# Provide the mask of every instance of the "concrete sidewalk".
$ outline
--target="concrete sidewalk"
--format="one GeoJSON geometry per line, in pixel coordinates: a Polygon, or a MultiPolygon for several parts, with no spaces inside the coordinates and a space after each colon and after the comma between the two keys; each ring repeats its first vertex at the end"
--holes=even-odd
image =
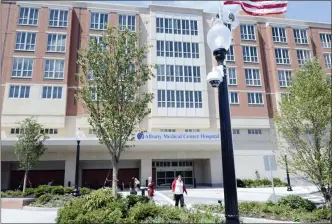
{"type": "Polygon", "coordinates": [[[57,211],[32,211],[26,210],[6,209],[1,209],[1,223],[56,223],[55,219],[57,215],[57,211]]]}

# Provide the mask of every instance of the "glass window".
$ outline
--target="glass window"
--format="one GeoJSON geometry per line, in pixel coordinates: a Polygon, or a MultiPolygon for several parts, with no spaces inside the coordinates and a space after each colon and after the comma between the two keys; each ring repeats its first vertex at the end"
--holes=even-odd
{"type": "Polygon", "coordinates": [[[331,54],[329,53],[325,53],[323,54],[324,58],[325,66],[327,68],[332,68],[331,63],[331,54]]]}
{"type": "Polygon", "coordinates": [[[308,44],[307,34],[307,30],[303,29],[295,29],[293,30],[294,34],[294,38],[296,43],[299,44],[308,44]]]}
{"type": "Polygon", "coordinates": [[[167,90],[167,107],[170,108],[175,108],[175,91],[173,90],[167,90]]]}
{"type": "Polygon", "coordinates": [[[257,93],[251,92],[253,93],[247,93],[248,99],[248,104],[263,104],[263,94],[261,93],[257,93]]]}
{"type": "Polygon", "coordinates": [[[310,51],[308,50],[296,50],[297,54],[298,62],[299,65],[303,65],[305,62],[311,58],[310,51]]]}
{"type": "Polygon", "coordinates": [[[272,37],[274,42],[287,43],[286,32],[285,28],[281,27],[272,27],[272,37]]]}
{"type": "Polygon", "coordinates": [[[257,49],[255,46],[242,46],[242,48],[243,58],[244,62],[252,62],[256,63],[258,62],[258,58],[257,49]]]}
{"type": "Polygon", "coordinates": [[[290,87],[291,85],[291,71],[284,70],[280,70],[278,71],[278,75],[279,83],[280,87],[290,87]]]}
{"type": "Polygon", "coordinates": [[[37,26],[38,24],[39,9],[35,8],[30,8],[22,7],[20,8],[19,21],[19,25],[24,25],[37,26]]]}
{"type": "Polygon", "coordinates": [[[249,129],[248,132],[249,135],[261,135],[262,134],[262,130],[260,129],[249,129]]]}
{"type": "Polygon", "coordinates": [[[194,104],[193,101],[194,103],[193,96],[193,91],[185,91],[185,98],[186,104],[186,108],[194,108],[194,104]]]}
{"type": "Polygon", "coordinates": [[[66,35],[64,34],[48,34],[47,48],[47,52],[65,52],[66,48],[66,35]]]}
{"type": "Polygon", "coordinates": [[[49,14],[49,26],[54,27],[67,27],[68,25],[68,11],[66,10],[64,10],[50,9],[49,14]]]}
{"type": "Polygon", "coordinates": [[[180,90],[181,91],[177,90],[176,93],[176,107],[179,108],[184,108],[184,100],[185,102],[184,97],[184,91],[180,90]]]}
{"type": "Polygon", "coordinates": [[[64,79],[64,62],[66,61],[59,59],[46,59],[45,62],[44,78],[47,79],[64,79]]]}
{"type": "Polygon", "coordinates": [[[131,31],[135,31],[136,29],[136,16],[132,15],[119,15],[119,22],[120,30],[122,30],[122,31],[126,29],[130,30],[131,31]]]}
{"type": "Polygon", "coordinates": [[[177,65],[175,65],[175,72],[176,82],[183,82],[184,78],[183,71],[183,66],[177,65]]]}
{"type": "Polygon", "coordinates": [[[201,81],[200,71],[200,67],[198,66],[193,66],[193,79],[195,83],[200,83],[201,81]]]}
{"type": "Polygon", "coordinates": [[[156,32],[159,33],[164,33],[164,18],[156,18],[156,32]]]}
{"type": "Polygon", "coordinates": [[[192,69],[192,67],[190,66],[183,66],[184,70],[184,81],[187,82],[193,82],[192,69]]]}
{"type": "Polygon", "coordinates": [[[259,69],[245,69],[245,73],[246,85],[249,86],[261,86],[261,79],[259,69]]]}
{"type": "Polygon", "coordinates": [[[157,56],[159,56],[164,57],[165,55],[165,48],[164,43],[165,45],[164,41],[161,41],[157,40],[157,56]]]}
{"type": "Polygon", "coordinates": [[[191,58],[191,44],[186,42],[183,42],[183,57],[186,58],[191,58]]]}
{"type": "Polygon", "coordinates": [[[10,85],[9,88],[9,98],[29,98],[30,90],[30,86],[22,85],[10,85]]]}
{"type": "Polygon", "coordinates": [[[197,36],[198,34],[198,30],[197,21],[195,20],[190,20],[191,35],[193,35],[197,36]]]}
{"type": "Polygon", "coordinates": [[[54,86],[44,86],[43,89],[42,94],[42,98],[47,99],[61,99],[62,97],[62,87],[54,86]]]}
{"type": "Polygon", "coordinates": [[[234,129],[232,131],[234,136],[235,135],[239,135],[240,134],[240,130],[238,129],[234,129]]]}
{"type": "Polygon", "coordinates": [[[174,33],[173,32],[173,28],[172,28],[173,26],[172,19],[168,18],[165,18],[165,33],[170,34],[174,33]]]}
{"type": "Polygon", "coordinates": [[[229,67],[228,70],[228,85],[237,85],[237,79],[236,68],[233,68],[229,67]]]}
{"type": "Polygon", "coordinates": [[[331,48],[331,35],[332,34],[322,33],[320,35],[321,46],[324,48],[331,48]]]}
{"type": "Polygon", "coordinates": [[[166,91],[164,90],[159,90],[157,91],[158,107],[161,108],[162,108],[166,107],[166,91]]]}
{"type": "Polygon", "coordinates": [[[255,37],[255,26],[253,25],[247,25],[241,24],[240,26],[241,40],[253,40],[257,39],[255,37]]]}
{"type": "Polygon", "coordinates": [[[16,39],[15,50],[26,51],[35,51],[36,33],[32,32],[17,32],[16,35],[16,39]]]}
{"type": "Polygon", "coordinates": [[[192,58],[199,58],[199,44],[197,43],[192,43],[192,58]]]}
{"type": "Polygon", "coordinates": [[[279,64],[290,64],[289,52],[288,49],[280,48],[276,48],[275,51],[276,63],[279,64]]]}
{"type": "Polygon", "coordinates": [[[230,92],[229,95],[230,100],[230,104],[239,104],[239,100],[238,93],[236,92],[230,92]]]}
{"type": "Polygon", "coordinates": [[[202,108],[202,92],[200,91],[194,91],[195,104],[195,108],[202,108]]]}
{"type": "Polygon", "coordinates": [[[166,78],[165,71],[165,65],[158,65],[157,70],[157,81],[165,81],[165,76],[166,78]]]}
{"type": "Polygon", "coordinates": [[[175,79],[174,74],[174,65],[166,65],[166,81],[169,82],[174,82],[175,79]]]}
{"type": "Polygon", "coordinates": [[[228,50],[226,57],[226,61],[235,61],[234,50],[234,46],[233,48],[232,44],[228,50]]]}
{"type": "Polygon", "coordinates": [[[165,49],[166,57],[173,57],[173,41],[165,41],[166,51],[165,49]]]}
{"type": "Polygon", "coordinates": [[[183,33],[181,32],[182,28],[181,27],[181,20],[179,19],[173,19],[173,22],[174,34],[179,34],[183,33]]]}
{"type": "Polygon", "coordinates": [[[14,58],[13,60],[12,75],[10,76],[17,78],[32,78],[33,66],[34,59],[30,58],[14,58]]]}
{"type": "Polygon", "coordinates": [[[188,20],[182,20],[182,34],[185,35],[190,35],[190,25],[189,27],[190,21],[188,20]]]}
{"type": "Polygon", "coordinates": [[[91,12],[90,19],[90,29],[99,30],[106,30],[108,25],[108,14],[102,13],[97,13],[91,12]]]}
{"type": "Polygon", "coordinates": [[[182,42],[174,42],[174,47],[175,57],[180,58],[182,58],[182,42]]]}

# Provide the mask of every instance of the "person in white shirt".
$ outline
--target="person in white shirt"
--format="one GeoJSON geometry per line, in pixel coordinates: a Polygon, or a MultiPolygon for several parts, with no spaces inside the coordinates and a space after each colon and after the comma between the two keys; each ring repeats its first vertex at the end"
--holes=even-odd
{"type": "Polygon", "coordinates": [[[174,195],[175,202],[175,206],[178,207],[180,201],[180,206],[183,207],[184,207],[184,200],[183,193],[185,192],[187,195],[187,192],[185,184],[182,180],[182,178],[180,174],[177,179],[173,181],[172,186],[172,191],[174,195]]]}

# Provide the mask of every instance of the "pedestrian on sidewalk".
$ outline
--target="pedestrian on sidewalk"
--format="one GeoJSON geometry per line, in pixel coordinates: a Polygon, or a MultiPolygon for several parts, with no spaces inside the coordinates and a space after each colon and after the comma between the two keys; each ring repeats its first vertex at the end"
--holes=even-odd
{"type": "Polygon", "coordinates": [[[184,200],[183,193],[187,193],[186,187],[182,179],[181,175],[180,174],[176,180],[177,181],[173,181],[172,186],[172,191],[174,195],[175,201],[175,207],[178,207],[180,201],[180,206],[183,207],[184,207],[184,200]]]}
{"type": "Polygon", "coordinates": [[[155,201],[153,199],[155,192],[155,184],[153,180],[152,181],[152,177],[149,177],[148,180],[148,187],[147,185],[148,189],[148,197],[149,197],[151,201],[155,201]]]}

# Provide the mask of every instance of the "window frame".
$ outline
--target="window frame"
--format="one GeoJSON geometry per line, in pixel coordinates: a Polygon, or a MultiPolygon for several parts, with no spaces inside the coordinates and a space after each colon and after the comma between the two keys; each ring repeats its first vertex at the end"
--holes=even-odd
{"type": "Polygon", "coordinates": [[[321,45],[322,48],[331,48],[332,44],[332,34],[330,33],[319,33],[321,45]],[[322,42],[324,41],[321,39],[323,39],[327,42],[322,42]],[[325,38],[322,38],[323,37],[325,38]]]}
{"type": "Polygon", "coordinates": [[[45,58],[44,61],[44,74],[43,78],[49,80],[63,80],[65,76],[65,59],[61,59],[45,58]],[[59,62],[63,64],[63,71],[57,70],[56,70],[58,65],[56,63],[58,62],[59,64],[59,62]],[[50,67],[53,66],[53,69],[52,71],[46,71],[47,66],[47,62],[49,62],[49,68],[52,68],[50,67]],[[62,74],[62,76],[56,77],[55,76],[56,73],[62,74]],[[48,75],[46,78],[46,74],[54,74],[51,77],[48,75]],[[52,61],[53,63],[53,65],[52,65],[51,64],[52,61]]]}
{"type": "Polygon", "coordinates": [[[308,41],[308,36],[307,29],[293,29],[294,39],[295,43],[298,44],[306,44],[310,43],[308,41]],[[303,31],[305,33],[303,34],[303,31]],[[306,36],[302,36],[304,35],[305,35],[306,36]]]}
{"type": "Polygon", "coordinates": [[[246,86],[255,87],[261,87],[262,85],[262,80],[259,68],[244,68],[245,78],[245,80],[246,86]],[[248,74],[247,72],[248,70],[248,74]]]}
{"type": "Polygon", "coordinates": [[[231,86],[236,86],[238,85],[237,80],[237,74],[236,67],[228,67],[227,70],[227,75],[228,85],[231,86]],[[235,72],[230,72],[230,70],[232,70],[235,72]],[[231,76],[232,74],[232,78],[231,76]],[[232,83],[231,81],[232,79],[232,83]]]}
{"type": "Polygon", "coordinates": [[[248,63],[259,63],[259,58],[258,53],[257,46],[246,45],[242,45],[242,50],[243,62],[248,63]],[[245,53],[249,53],[249,55],[247,56],[245,56],[245,53]],[[254,52],[256,52],[256,55],[253,55],[254,52]],[[249,60],[246,59],[251,59],[249,60]],[[255,60],[252,59],[257,59],[255,60]]]}
{"type": "Polygon", "coordinates": [[[34,52],[36,48],[36,46],[37,32],[25,31],[21,31],[17,30],[16,33],[16,38],[14,51],[19,51],[34,52]],[[24,32],[24,40],[22,43],[22,36],[24,32]],[[22,44],[24,47],[22,50],[20,47],[22,44]],[[31,46],[30,47],[28,50],[27,47],[27,46],[31,46]],[[20,39],[20,41],[18,44],[18,39],[20,39]],[[35,39],[34,40],[34,41],[31,40],[35,39]],[[30,48],[34,47],[33,48],[33,49],[30,48]],[[29,41],[29,45],[28,44],[29,41]],[[19,35],[20,34],[22,35],[19,35]]]}
{"type": "Polygon", "coordinates": [[[312,58],[310,49],[296,49],[296,53],[298,61],[299,66],[302,66],[306,61],[311,59],[312,58]],[[304,59],[300,59],[299,56],[299,51],[303,52],[301,54],[301,55],[303,58],[304,59]],[[302,56],[307,55],[310,57],[306,59],[306,58],[302,56]],[[309,54],[305,54],[306,51],[309,54]]]}
{"type": "Polygon", "coordinates": [[[31,79],[33,74],[34,60],[34,58],[22,57],[13,57],[12,63],[12,67],[11,78],[15,78],[31,79]],[[16,59],[17,60],[22,60],[21,63],[21,69],[20,67],[21,76],[13,76],[14,72],[16,71],[16,73],[18,72],[14,68],[15,64],[17,65],[16,67],[18,68],[19,63],[17,62],[15,63],[16,59]],[[24,65],[25,61],[32,61],[31,64],[31,70],[28,67],[28,70],[24,70],[24,69],[26,66],[24,65]],[[24,71],[25,71],[29,73],[31,71],[31,75],[27,76],[23,76],[24,71]]]}
{"type": "Polygon", "coordinates": [[[253,24],[240,24],[240,35],[241,41],[256,41],[256,36],[255,25],[253,24]],[[249,33],[252,31],[253,31],[253,33],[249,33]]]}
{"type": "Polygon", "coordinates": [[[69,12],[68,10],[58,9],[49,9],[49,17],[48,26],[50,27],[63,28],[67,28],[68,26],[69,12]],[[52,20],[51,15],[52,15],[52,11],[54,12],[58,11],[58,20],[54,20],[54,19],[52,20]],[[67,24],[62,26],[60,25],[59,25],[61,21],[61,12],[63,12],[64,13],[63,18],[66,17],[66,21],[63,21],[61,22],[67,24]],[[51,20],[54,24],[57,23],[57,25],[51,25],[51,20]]]}
{"type": "Polygon", "coordinates": [[[66,53],[67,39],[67,34],[63,33],[47,33],[47,37],[46,52],[49,53],[66,53]],[[51,45],[49,45],[49,41],[50,35],[52,38],[55,34],[56,36],[55,41],[56,43],[55,48],[57,49],[55,50],[50,50],[49,47],[55,47],[51,45]],[[65,41],[64,39],[64,45],[60,45],[61,48],[64,48],[64,50],[57,50],[59,48],[58,44],[57,44],[59,40],[59,36],[64,36],[65,38],[64,37],[65,41]]]}
{"type": "Polygon", "coordinates": [[[239,96],[238,92],[232,91],[230,91],[229,94],[229,103],[232,105],[238,105],[240,104],[239,100],[239,96]]]}
{"type": "Polygon", "coordinates": [[[136,17],[135,15],[119,14],[118,17],[119,20],[118,23],[121,31],[125,31],[123,30],[127,29],[131,31],[134,32],[136,31],[136,17]],[[134,23],[130,25],[129,25],[129,21],[133,22],[134,23]],[[133,18],[133,21],[132,20],[133,18]]]}
{"type": "Polygon", "coordinates": [[[272,39],[274,43],[288,43],[287,36],[287,29],[284,27],[272,27],[271,31],[272,31],[272,39]],[[282,34],[284,33],[284,37],[282,34]],[[274,32],[276,35],[273,34],[274,32]],[[283,31],[285,32],[281,32],[282,31],[283,31]]]}
{"type": "Polygon", "coordinates": [[[96,12],[90,11],[90,30],[104,31],[108,29],[107,28],[109,23],[109,14],[107,13],[100,12],[96,12]],[[98,18],[98,22],[92,23],[93,19],[92,20],[94,14],[98,14],[99,15],[98,18]],[[106,26],[105,24],[101,24],[102,16],[101,18],[102,14],[104,18],[103,17],[104,21],[106,18],[106,26]],[[97,23],[97,28],[96,26],[97,23]],[[94,28],[93,26],[94,24],[94,28]]]}
{"type": "Polygon", "coordinates": [[[331,69],[332,67],[332,57],[331,53],[325,53],[324,51],[323,55],[325,68],[331,69]]]}
{"type": "Polygon", "coordinates": [[[49,99],[47,100],[51,99],[60,100],[63,98],[63,94],[62,93],[64,88],[63,87],[63,86],[44,85],[43,84],[42,89],[41,99],[49,99]],[[50,87],[51,89],[50,97],[48,97],[48,93],[47,92],[49,89],[50,87]],[[57,93],[55,98],[54,95],[55,97],[54,89],[58,90],[55,92],[57,93]],[[46,90],[45,95],[47,97],[44,97],[44,89],[46,90]],[[60,93],[60,98],[58,97],[59,95],[59,89],[61,90],[60,93]]]}
{"type": "MultiPolygon", "coordinates": [[[[21,26],[38,26],[39,24],[39,8],[29,7],[23,7],[25,6],[21,7],[20,5],[19,9],[18,18],[18,25],[21,26]],[[24,11],[24,9],[28,9],[27,22],[27,24],[21,23],[22,19],[24,22],[25,19],[24,17],[22,18],[21,17],[21,12],[22,8],[24,11]],[[36,13],[34,11],[33,17],[36,15],[37,18],[32,18],[32,19],[30,18],[31,12],[31,10],[35,10],[38,12],[36,13]],[[30,24],[29,21],[30,20],[36,21],[36,24],[30,24]]],[[[24,12],[23,14],[25,14],[24,12]]]]}
{"type": "Polygon", "coordinates": [[[30,98],[31,85],[23,85],[11,84],[10,86],[9,84],[8,97],[8,98],[13,99],[26,99],[30,98]],[[24,93],[22,93],[22,89],[24,89],[24,93]],[[14,93],[17,93],[17,96],[15,96],[16,94],[14,93]],[[13,93],[12,91],[13,89],[13,93]],[[12,93],[14,94],[11,94],[12,93]]]}
{"type": "Polygon", "coordinates": [[[279,86],[281,88],[287,88],[292,86],[291,81],[292,83],[292,71],[290,70],[278,70],[277,72],[278,76],[279,86]]]}
{"type": "Polygon", "coordinates": [[[287,48],[275,48],[275,54],[276,64],[279,65],[290,65],[291,63],[289,53],[289,49],[287,48]],[[287,53],[287,57],[283,57],[285,56],[285,52],[287,53]]]}
{"type": "Polygon", "coordinates": [[[247,92],[248,104],[249,105],[264,105],[264,96],[262,92],[247,92]],[[259,95],[263,96],[262,97],[262,102],[257,103],[257,100],[259,95]],[[250,98],[251,100],[250,96],[249,98],[250,94],[253,94],[254,98],[253,97],[254,101],[255,102],[250,102],[250,98]]]}
{"type": "Polygon", "coordinates": [[[157,104],[158,108],[167,108],[166,105],[166,90],[158,89],[157,92],[157,104]]]}
{"type": "Polygon", "coordinates": [[[226,57],[226,62],[235,62],[235,58],[234,47],[235,46],[231,45],[227,52],[226,57]]]}

